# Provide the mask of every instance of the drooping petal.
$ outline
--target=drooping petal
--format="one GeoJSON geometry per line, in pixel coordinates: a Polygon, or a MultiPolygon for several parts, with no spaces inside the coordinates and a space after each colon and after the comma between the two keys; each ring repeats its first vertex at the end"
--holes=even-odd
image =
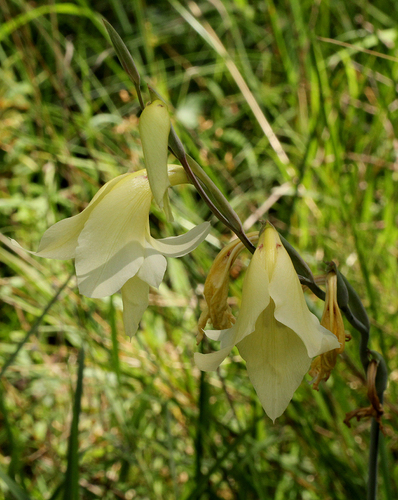
{"type": "Polygon", "coordinates": [[[157,240],[149,235],[147,237],[152,247],[165,256],[170,257],[180,257],[192,251],[205,239],[211,228],[210,222],[205,222],[195,227],[186,233],[182,235],[157,240]]]}
{"type": "Polygon", "coordinates": [[[320,325],[319,321],[314,314],[310,312],[306,303],[302,289],[290,258],[288,254],[281,243],[277,248],[277,253],[276,260],[269,288],[269,293],[275,304],[275,317],[278,321],[292,329],[301,338],[307,349],[308,356],[311,358],[322,353],[339,347],[339,343],[333,334],[320,325]]]}
{"type": "Polygon", "coordinates": [[[166,258],[155,250],[151,248],[146,248],[146,255],[145,259],[138,272],[137,277],[144,281],[149,285],[158,288],[163,279],[164,274],[166,270],[167,264],[166,258]]]}
{"type": "Polygon", "coordinates": [[[143,314],[148,306],[149,300],[149,285],[137,277],[136,276],[126,281],[126,282],[121,289],[123,304],[123,321],[126,335],[132,337],[136,332],[143,314]]]}
{"type": "Polygon", "coordinates": [[[249,376],[264,409],[268,416],[274,421],[283,413],[308,370],[311,362],[304,344],[294,331],[274,319],[274,305],[272,300],[269,305],[257,320],[255,331],[243,339],[237,346],[242,357],[245,361],[249,376]]]}
{"type": "Polygon", "coordinates": [[[125,282],[137,273],[145,258],[146,235],[151,197],[148,181],[145,175],[130,174],[115,186],[93,209],[78,239],[75,264],[80,293],[90,297],[102,297],[113,294],[123,286],[125,282]]]}
{"type": "Polygon", "coordinates": [[[167,162],[168,152],[168,140],[170,129],[170,117],[166,106],[161,100],[155,100],[143,110],[139,122],[139,130],[141,138],[145,163],[152,192],[155,199],[160,208],[163,208],[164,197],[170,184],[168,176],[167,162]]]}
{"type": "Polygon", "coordinates": [[[198,368],[203,371],[211,371],[216,370],[221,363],[227,356],[233,348],[233,344],[232,346],[221,349],[219,351],[206,354],[198,353],[199,352],[194,353],[194,360],[198,368]]]}
{"type": "Polygon", "coordinates": [[[124,174],[113,179],[105,184],[96,194],[89,204],[80,214],[60,221],[49,228],[44,234],[40,242],[39,248],[35,255],[42,257],[57,259],[67,259],[74,258],[78,237],[90,215],[93,210],[110,191],[129,174],[124,174]]]}

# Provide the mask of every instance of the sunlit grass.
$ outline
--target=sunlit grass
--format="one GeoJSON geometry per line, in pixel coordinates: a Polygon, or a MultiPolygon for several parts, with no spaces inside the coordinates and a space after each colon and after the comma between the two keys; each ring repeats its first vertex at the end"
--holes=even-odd
{"type": "MultiPolygon", "coordinates": [[[[397,388],[397,243],[398,239],[397,62],[354,49],[358,46],[397,58],[397,7],[394,2],[263,2],[234,1],[190,3],[171,1],[145,6],[143,2],[49,2],[41,12],[34,4],[19,0],[0,0],[2,23],[0,30],[0,218],[2,230],[0,253],[2,364],[6,362],[72,271],[72,262],[38,259],[8,245],[9,236],[31,250],[36,249],[44,231],[54,222],[82,211],[104,181],[143,166],[136,116],[138,109],[134,88],[115,58],[100,20],[104,16],[119,30],[132,53],[143,76],[172,103],[181,140],[229,199],[248,229],[259,229],[259,220],[268,218],[305,258],[316,275],[322,273],[325,261],[334,260],[359,293],[372,319],[372,346],[385,354],[391,374],[386,400],[385,438],[382,447],[380,499],[397,497],[397,388]],[[351,44],[348,48],[322,41],[319,36],[351,44]]],[[[159,291],[153,290],[138,336],[130,341],[123,333],[120,296],[95,301],[79,295],[73,277],[1,379],[0,469],[20,488],[10,494],[1,474],[0,491],[12,498],[22,492],[30,498],[66,498],[64,483],[77,380],[79,349],[85,350],[78,453],[68,459],[79,463],[80,498],[172,499],[321,499],[364,498],[370,421],[353,422],[350,430],[343,423],[345,413],[367,404],[356,332],[331,377],[318,393],[303,381],[284,415],[273,424],[262,412],[237,351],[216,373],[201,375],[194,365],[195,327],[202,305],[202,284],[219,248],[215,239],[201,245],[193,254],[169,263],[166,279],[159,291]]],[[[215,220],[191,188],[177,188],[171,195],[177,224],[169,225],[155,208],[151,221],[153,236],[176,234],[207,218],[215,222],[212,235],[227,243],[232,235],[215,220]]],[[[233,270],[232,290],[234,312],[238,312],[241,284],[249,256],[243,255],[233,270]]],[[[308,297],[320,315],[323,304],[308,297]]]]}

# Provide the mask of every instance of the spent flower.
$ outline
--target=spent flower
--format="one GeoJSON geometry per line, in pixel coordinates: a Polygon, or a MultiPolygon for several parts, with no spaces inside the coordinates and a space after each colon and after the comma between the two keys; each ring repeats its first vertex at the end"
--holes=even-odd
{"type": "Polygon", "coordinates": [[[335,335],[339,342],[339,347],[331,350],[322,354],[313,360],[309,374],[313,377],[313,389],[319,390],[319,383],[323,380],[327,381],[333,368],[335,367],[338,355],[344,351],[346,338],[351,338],[345,332],[343,319],[338,305],[337,296],[337,275],[335,271],[330,271],[326,277],[326,295],[324,309],[321,321],[321,324],[335,335]]]}
{"type": "MultiPolygon", "coordinates": [[[[228,301],[229,277],[231,268],[239,254],[246,247],[239,239],[235,239],[220,251],[212,265],[205,282],[204,288],[205,306],[198,322],[198,329],[197,342],[199,343],[203,338],[205,325],[210,320],[214,329],[226,329],[232,326],[236,321],[231,311],[228,301]]],[[[258,240],[258,232],[248,233],[247,237],[252,243],[258,240]]]]}

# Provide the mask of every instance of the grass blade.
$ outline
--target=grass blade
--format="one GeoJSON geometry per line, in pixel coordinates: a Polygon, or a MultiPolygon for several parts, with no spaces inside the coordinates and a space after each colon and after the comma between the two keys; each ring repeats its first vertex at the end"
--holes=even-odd
{"type": "Polygon", "coordinates": [[[81,407],[81,398],[83,390],[84,351],[82,347],[79,352],[78,361],[78,375],[73,412],[73,416],[70,433],[68,449],[68,461],[65,481],[64,500],[78,500],[79,496],[79,473],[78,466],[79,462],[78,449],[78,429],[81,407]]]}
{"type": "Polygon", "coordinates": [[[12,479],[0,468],[0,479],[4,481],[8,487],[13,496],[18,500],[30,500],[30,498],[20,487],[16,482],[12,479]]]}

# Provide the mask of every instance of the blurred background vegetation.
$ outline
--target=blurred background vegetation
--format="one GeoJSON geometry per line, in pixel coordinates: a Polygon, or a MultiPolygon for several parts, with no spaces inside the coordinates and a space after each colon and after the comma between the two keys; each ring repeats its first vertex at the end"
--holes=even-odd
{"type": "MultiPolygon", "coordinates": [[[[217,373],[201,374],[194,365],[196,322],[203,304],[202,291],[206,274],[218,250],[232,235],[215,220],[211,237],[189,256],[169,261],[167,276],[159,291],[154,289],[138,335],[130,342],[123,332],[120,295],[96,301],[79,295],[73,274],[73,262],[39,259],[10,246],[8,236],[35,251],[44,231],[54,222],[81,212],[102,184],[115,176],[142,167],[134,86],[120,68],[101,21],[104,17],[114,25],[133,54],[142,76],[170,102],[182,142],[228,197],[248,230],[259,229],[259,219],[269,218],[307,260],[315,274],[323,274],[325,260],[335,260],[361,296],[372,320],[372,348],[382,351],[389,365],[390,381],[386,397],[385,435],[381,444],[379,499],[398,498],[397,313],[398,127],[398,4],[389,0],[264,0],[219,0],[183,1],[107,0],[44,1],[0,0],[0,227],[1,336],[0,429],[0,497],[23,499],[273,499],[278,500],[353,499],[365,497],[370,421],[353,422],[350,430],[342,423],[346,412],[368,405],[355,332],[330,379],[317,393],[304,380],[285,413],[273,424],[262,411],[237,350],[217,373]],[[5,365],[22,341],[18,356],[5,365]]],[[[176,224],[169,225],[155,207],[151,221],[153,236],[177,234],[212,215],[191,188],[176,188],[172,195],[176,224]]],[[[244,254],[234,267],[231,291],[233,310],[238,313],[242,280],[249,256],[244,254]]],[[[320,316],[323,304],[307,295],[311,308],[320,316]]]]}

